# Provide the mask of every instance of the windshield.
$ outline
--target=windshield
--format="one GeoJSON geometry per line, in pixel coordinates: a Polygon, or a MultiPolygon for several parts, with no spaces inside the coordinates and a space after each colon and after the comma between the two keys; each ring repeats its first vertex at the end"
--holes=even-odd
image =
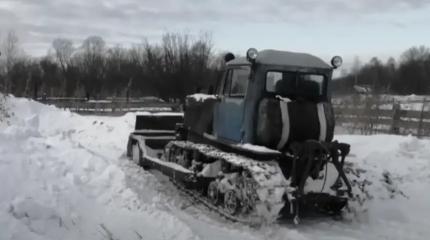
{"type": "Polygon", "coordinates": [[[324,76],[325,75],[294,72],[268,71],[266,75],[266,91],[280,96],[289,98],[293,100],[300,98],[311,100],[319,100],[324,97],[325,91],[324,76]]]}

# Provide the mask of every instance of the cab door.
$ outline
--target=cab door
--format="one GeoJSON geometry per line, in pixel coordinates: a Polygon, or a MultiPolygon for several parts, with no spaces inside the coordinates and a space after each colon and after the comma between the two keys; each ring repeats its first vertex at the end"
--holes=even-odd
{"type": "Polygon", "coordinates": [[[242,126],[244,114],[245,96],[248,84],[250,72],[250,66],[238,66],[229,69],[226,74],[219,90],[219,101],[215,107],[213,127],[215,136],[222,140],[225,140],[238,143],[242,141],[243,133],[242,126]]]}

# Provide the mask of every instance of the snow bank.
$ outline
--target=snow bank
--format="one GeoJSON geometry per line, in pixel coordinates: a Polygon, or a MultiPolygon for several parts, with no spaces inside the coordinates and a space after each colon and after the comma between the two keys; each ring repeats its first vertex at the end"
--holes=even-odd
{"type": "MultiPolygon", "coordinates": [[[[351,152],[347,160],[357,164],[364,172],[363,177],[371,183],[366,189],[372,199],[366,203],[368,209],[366,213],[360,215],[361,223],[354,226],[348,226],[348,229],[366,231],[369,236],[364,238],[371,239],[426,239],[430,233],[430,224],[428,220],[430,213],[430,195],[428,191],[430,187],[430,140],[420,140],[411,136],[378,135],[370,136],[363,136],[343,135],[336,138],[352,145],[351,152]]],[[[354,238],[363,238],[357,234],[354,238]]]]}
{"type": "Polygon", "coordinates": [[[10,98],[7,106],[12,112],[9,123],[0,122],[0,180],[2,187],[0,198],[0,239],[134,239],[338,239],[427,239],[430,234],[430,224],[428,220],[430,213],[430,140],[388,135],[370,136],[338,135],[337,139],[351,144],[351,152],[346,161],[361,169],[361,177],[372,184],[365,187],[371,199],[366,202],[367,211],[358,213],[349,220],[337,221],[326,218],[315,220],[304,220],[300,226],[280,224],[254,229],[238,224],[233,224],[195,204],[180,194],[168,180],[155,174],[146,172],[124,159],[125,145],[130,131],[134,128],[135,114],[129,113],[122,117],[106,117],[82,116],[24,99],[10,98]]]}
{"type": "Polygon", "coordinates": [[[160,210],[156,211],[153,206],[158,200],[141,201],[136,193],[130,189],[120,158],[123,154],[128,134],[133,128],[135,116],[131,114],[118,118],[94,117],[84,117],[24,99],[10,98],[8,103],[12,113],[9,123],[0,125],[0,180],[2,187],[0,198],[0,239],[109,239],[109,235],[116,239],[195,239],[191,230],[175,216],[165,211],[160,210]]]}

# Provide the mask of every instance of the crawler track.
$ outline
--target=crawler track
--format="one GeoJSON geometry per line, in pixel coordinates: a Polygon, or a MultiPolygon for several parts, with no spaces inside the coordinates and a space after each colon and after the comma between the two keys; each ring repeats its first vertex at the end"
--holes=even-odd
{"type": "MultiPolygon", "coordinates": [[[[203,191],[196,191],[185,187],[177,182],[175,184],[188,194],[197,199],[209,208],[216,211],[221,215],[230,220],[247,224],[256,225],[266,222],[274,222],[279,216],[279,212],[285,204],[285,195],[289,185],[288,181],[284,177],[278,165],[275,161],[262,162],[232,153],[225,152],[206,144],[198,144],[187,141],[175,141],[167,148],[177,154],[179,148],[182,154],[177,160],[178,155],[176,154],[173,161],[186,162],[186,156],[199,156],[197,163],[203,165],[203,170],[187,166],[194,171],[197,176],[205,173],[204,167],[219,163],[223,166],[221,176],[214,178],[215,181],[221,195],[224,196],[224,200],[215,204],[208,194],[202,194],[203,191]],[[233,202],[237,201],[236,210],[227,207],[225,194],[230,191],[233,196],[233,202]]],[[[207,186],[204,186],[203,192],[207,193],[207,186]]],[[[172,157],[168,159],[172,161],[172,157]]]]}
{"type": "Polygon", "coordinates": [[[179,183],[175,181],[172,181],[173,183],[177,188],[179,190],[183,193],[189,196],[192,200],[197,201],[197,202],[202,204],[210,210],[217,213],[217,214],[226,219],[233,222],[236,222],[244,224],[251,226],[260,226],[262,223],[261,219],[242,218],[240,217],[234,216],[230,214],[223,210],[223,208],[218,206],[214,206],[208,199],[200,194],[188,189],[184,187],[179,183]]]}
{"type": "MultiPolygon", "coordinates": [[[[193,201],[197,201],[226,219],[233,222],[237,222],[252,226],[258,226],[277,221],[281,215],[293,218],[298,224],[299,218],[298,204],[303,203],[296,199],[297,188],[291,187],[290,180],[286,179],[276,160],[261,161],[238,154],[223,151],[211,145],[196,143],[189,141],[171,141],[164,147],[164,153],[155,158],[148,155],[146,150],[138,154],[141,165],[159,170],[169,177],[179,190],[190,197],[193,201]]],[[[353,188],[363,186],[362,192],[366,184],[361,184],[359,171],[356,175],[353,166],[345,165],[346,173],[354,175],[353,188]]],[[[311,201],[308,205],[312,207],[315,196],[327,201],[332,201],[329,195],[322,195],[309,194],[309,200],[303,199],[304,203],[311,201]]],[[[351,203],[358,202],[360,206],[366,199],[360,194],[348,196],[351,203]]],[[[147,147],[144,141],[138,141],[140,148],[147,147]]],[[[327,212],[331,214],[336,212],[327,212]]]]}

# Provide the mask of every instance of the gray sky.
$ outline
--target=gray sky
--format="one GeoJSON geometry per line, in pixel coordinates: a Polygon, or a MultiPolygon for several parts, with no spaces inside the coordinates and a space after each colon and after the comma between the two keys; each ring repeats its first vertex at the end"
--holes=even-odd
{"type": "Polygon", "coordinates": [[[0,0],[0,39],[4,36],[9,29],[15,29],[27,54],[38,56],[46,54],[54,38],[60,37],[71,38],[78,46],[86,36],[97,35],[103,37],[108,44],[118,44],[129,46],[134,43],[140,43],[144,37],[156,42],[164,32],[169,31],[195,34],[203,31],[211,33],[216,50],[229,50],[239,53],[245,52],[247,48],[252,47],[259,49],[269,48],[296,51],[305,51],[319,56],[327,60],[334,55],[342,55],[348,63],[356,55],[365,60],[373,56],[385,59],[389,56],[397,57],[401,52],[414,45],[430,45],[430,0],[265,0],[120,0],[0,0]]]}

